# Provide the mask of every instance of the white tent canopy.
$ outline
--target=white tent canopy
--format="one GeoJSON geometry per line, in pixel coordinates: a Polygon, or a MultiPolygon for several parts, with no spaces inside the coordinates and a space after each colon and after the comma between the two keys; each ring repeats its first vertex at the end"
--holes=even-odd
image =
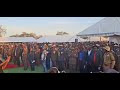
{"type": "Polygon", "coordinates": [[[108,41],[109,39],[110,38],[98,37],[91,37],[85,41],[108,41]]]}
{"type": "Polygon", "coordinates": [[[75,42],[75,39],[78,39],[79,42],[84,42],[85,40],[81,38],[79,38],[76,36],[62,35],[64,36],[58,35],[54,35],[56,36],[44,36],[38,39],[37,42],[39,43],[52,42],[75,42]]]}
{"type": "Polygon", "coordinates": [[[0,42],[36,42],[37,40],[32,37],[0,37],[0,42]]]}
{"type": "Polygon", "coordinates": [[[79,36],[103,36],[116,35],[120,35],[120,17],[109,17],[105,18],[93,25],[89,27],[83,31],[76,35],[79,36]]]}

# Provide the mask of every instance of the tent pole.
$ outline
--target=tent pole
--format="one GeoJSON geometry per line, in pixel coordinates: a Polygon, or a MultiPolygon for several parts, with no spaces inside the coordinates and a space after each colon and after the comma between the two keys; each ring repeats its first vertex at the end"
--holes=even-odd
{"type": "Polygon", "coordinates": [[[100,43],[101,41],[101,35],[100,37],[100,43]]]}

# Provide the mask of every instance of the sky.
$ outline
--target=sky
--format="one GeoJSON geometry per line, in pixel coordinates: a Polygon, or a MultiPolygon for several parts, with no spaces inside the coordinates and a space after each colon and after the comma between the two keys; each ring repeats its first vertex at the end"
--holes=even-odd
{"type": "Polygon", "coordinates": [[[77,34],[90,26],[96,23],[105,17],[0,17],[0,26],[1,24],[3,28],[7,29],[7,33],[6,36],[9,36],[17,34],[21,34],[23,32],[32,33],[36,33],[38,35],[56,35],[57,31],[62,31],[67,32],[71,35],[73,35],[77,34]]]}

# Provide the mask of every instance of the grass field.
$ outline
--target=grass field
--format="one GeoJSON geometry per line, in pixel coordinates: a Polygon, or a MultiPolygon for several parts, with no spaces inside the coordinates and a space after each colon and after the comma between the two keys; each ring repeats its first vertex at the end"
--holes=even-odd
{"type": "Polygon", "coordinates": [[[36,66],[35,69],[35,71],[31,71],[30,67],[29,66],[28,71],[27,69],[25,72],[24,67],[15,68],[9,69],[4,70],[4,73],[43,73],[43,67],[41,66],[36,66]]]}

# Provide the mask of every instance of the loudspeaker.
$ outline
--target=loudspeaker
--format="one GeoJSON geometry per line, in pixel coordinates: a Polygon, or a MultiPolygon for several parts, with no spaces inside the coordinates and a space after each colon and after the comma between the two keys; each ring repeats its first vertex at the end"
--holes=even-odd
{"type": "Polygon", "coordinates": [[[79,42],[78,41],[78,39],[75,39],[75,43],[79,42]]]}

